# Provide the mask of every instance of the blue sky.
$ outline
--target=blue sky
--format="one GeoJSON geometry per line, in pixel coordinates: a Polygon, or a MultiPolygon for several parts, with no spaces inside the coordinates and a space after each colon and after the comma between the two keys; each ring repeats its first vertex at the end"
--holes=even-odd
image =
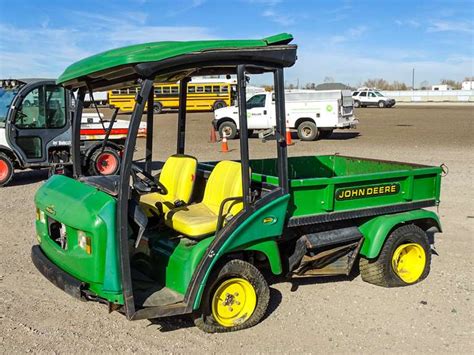
{"type": "Polygon", "coordinates": [[[0,0],[0,77],[57,77],[67,65],[86,56],[112,48],[135,43],[165,40],[259,38],[282,32],[292,32],[299,47],[297,64],[286,72],[286,81],[294,83],[321,82],[327,77],[356,86],[369,78],[383,78],[390,81],[397,80],[411,85],[411,69],[416,69],[416,85],[423,81],[434,84],[443,78],[458,80],[474,75],[474,1],[453,0],[449,1],[389,1],[379,0],[375,1],[261,0],[188,0],[70,1],[44,0],[40,1],[0,0]]]}

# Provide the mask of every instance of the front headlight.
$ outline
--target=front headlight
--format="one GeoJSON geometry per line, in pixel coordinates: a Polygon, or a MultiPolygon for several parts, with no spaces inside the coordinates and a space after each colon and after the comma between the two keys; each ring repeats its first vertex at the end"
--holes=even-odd
{"type": "Polygon", "coordinates": [[[92,253],[91,244],[91,239],[89,236],[88,237],[84,231],[78,231],[78,243],[79,247],[83,249],[86,253],[90,255],[92,253]]]}
{"type": "Polygon", "coordinates": [[[36,219],[42,223],[46,223],[46,217],[44,211],[43,211],[38,208],[36,210],[36,219]]]}

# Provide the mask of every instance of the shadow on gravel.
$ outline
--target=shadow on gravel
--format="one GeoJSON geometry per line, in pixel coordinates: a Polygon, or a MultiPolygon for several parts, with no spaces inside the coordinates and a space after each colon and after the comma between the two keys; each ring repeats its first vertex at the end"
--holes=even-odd
{"type": "Polygon", "coordinates": [[[156,319],[149,319],[150,323],[148,326],[156,325],[159,326],[159,332],[166,332],[173,331],[186,328],[195,327],[194,323],[190,315],[184,315],[182,316],[178,316],[168,317],[156,319]]]}
{"type": "Polygon", "coordinates": [[[323,139],[323,140],[327,139],[328,140],[342,140],[355,139],[359,137],[361,133],[357,132],[335,132],[328,138],[323,139]]]}
{"type": "Polygon", "coordinates": [[[262,321],[268,318],[278,307],[281,303],[282,299],[282,295],[281,292],[274,288],[270,287],[270,298],[268,307],[266,312],[264,316],[261,321],[262,321]]]}
{"type": "Polygon", "coordinates": [[[33,184],[39,182],[48,178],[48,169],[44,169],[40,170],[32,170],[15,172],[15,174],[12,180],[5,188],[16,186],[26,185],[33,184]]]}

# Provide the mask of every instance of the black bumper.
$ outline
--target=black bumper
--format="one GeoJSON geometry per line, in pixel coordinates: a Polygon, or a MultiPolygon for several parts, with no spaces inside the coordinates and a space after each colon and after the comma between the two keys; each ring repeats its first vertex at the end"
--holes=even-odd
{"type": "Polygon", "coordinates": [[[40,273],[56,286],[64,291],[68,294],[74,297],[82,300],[82,290],[85,286],[85,284],[70,275],[58,267],[52,262],[46,256],[38,245],[32,246],[31,256],[33,263],[40,273]]]}

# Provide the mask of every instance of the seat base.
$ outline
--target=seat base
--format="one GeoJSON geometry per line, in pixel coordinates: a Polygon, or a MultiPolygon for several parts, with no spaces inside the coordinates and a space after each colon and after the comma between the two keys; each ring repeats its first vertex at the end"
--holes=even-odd
{"type": "Polygon", "coordinates": [[[217,226],[218,216],[206,206],[201,203],[191,205],[172,210],[165,215],[165,222],[167,226],[193,239],[201,239],[211,234],[215,233],[217,226]]]}

